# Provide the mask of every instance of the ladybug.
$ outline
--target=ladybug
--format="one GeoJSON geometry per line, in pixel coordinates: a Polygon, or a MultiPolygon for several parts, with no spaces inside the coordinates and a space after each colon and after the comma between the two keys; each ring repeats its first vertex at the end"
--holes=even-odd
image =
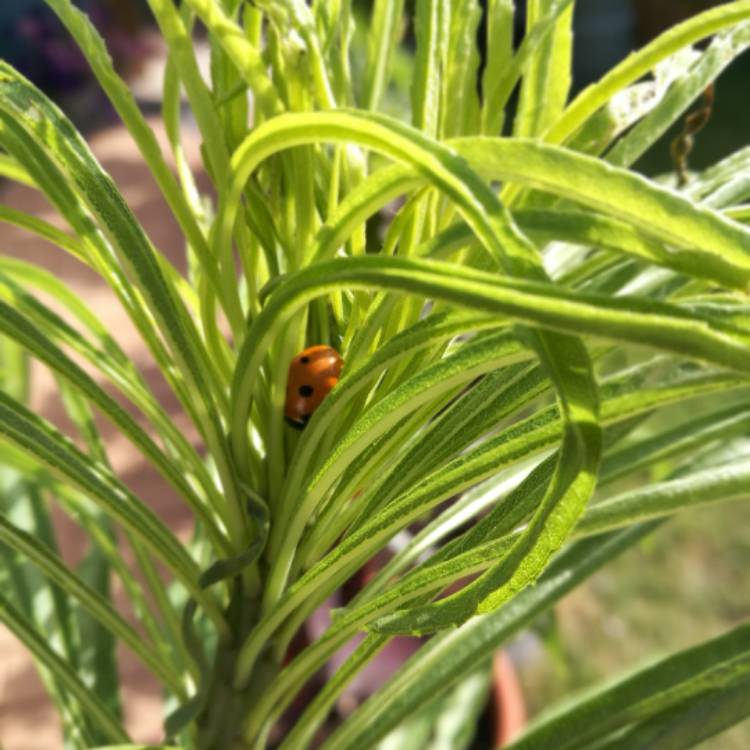
{"type": "Polygon", "coordinates": [[[324,345],[315,345],[304,350],[292,360],[289,368],[284,415],[289,425],[297,429],[303,429],[316,409],[338,381],[343,365],[343,361],[338,353],[331,347],[324,345]]]}

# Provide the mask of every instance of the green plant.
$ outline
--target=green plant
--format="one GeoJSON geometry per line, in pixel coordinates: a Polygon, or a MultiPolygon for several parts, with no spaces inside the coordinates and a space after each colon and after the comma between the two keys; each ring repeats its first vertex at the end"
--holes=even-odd
{"type": "MultiPolygon", "coordinates": [[[[3,335],[0,431],[4,437],[1,619],[30,650],[59,709],[71,748],[126,743],[112,652],[120,640],[161,680],[175,708],[166,721],[166,743],[203,749],[268,747],[270,730],[302,685],[358,632],[368,635],[301,715],[284,726],[283,750],[306,748],[349,680],[397,634],[433,635],[391,681],[338,727],[321,746],[331,749],[372,747],[400,726],[403,748],[430,746],[407,729],[420,716],[434,717],[449,690],[484,667],[490,652],[596,570],[679,510],[747,495],[750,350],[746,297],[750,274],[748,150],[688,178],[680,191],[628,169],[750,43],[750,1],[739,0],[695,16],[640,50],[569,102],[573,0],[530,0],[526,36],[512,49],[513,1],[489,0],[485,64],[475,44],[481,13],[478,0],[416,0],[411,124],[378,113],[402,47],[404,0],[375,0],[367,27],[347,0],[314,1],[148,0],[169,49],[163,113],[177,166],[176,178],[90,23],[66,0],[47,0],[78,43],[139,148],[185,235],[189,272],[185,278],[155,248],[65,115],[7,64],[0,67],[0,174],[41,190],[70,225],[64,233],[34,217],[0,206],[0,218],[43,236],[102,275],[128,312],[159,369],[202,436],[207,460],[188,444],[121,349],[88,308],[52,275],[21,261],[0,258],[0,330],[3,335]],[[102,412],[174,487],[196,518],[194,539],[188,549],[114,474],[91,416],[102,412]],[[288,363],[306,344],[332,344],[345,358],[344,375],[300,434],[285,426],[283,414],[288,363]],[[313,611],[398,534],[407,542],[334,618],[326,633],[284,664],[291,640],[313,611]],[[53,370],[83,449],[25,406],[27,354],[53,370]],[[202,135],[204,164],[215,193],[211,209],[199,194],[181,149],[179,96],[183,87],[202,135]],[[81,570],[61,562],[43,497],[53,499],[91,535],[91,548],[81,570]],[[209,84],[199,74],[191,36],[197,21],[207,28],[213,57],[209,84]],[[120,578],[140,625],[137,631],[113,608],[109,577],[120,578]],[[89,374],[92,367],[149,421],[157,442],[89,374]],[[696,417],[676,424],[659,418],[670,406],[691,400],[696,417]],[[114,540],[121,529],[135,552],[138,576],[126,566],[114,540]],[[655,482],[643,470],[668,462],[672,474],[655,482]],[[67,309],[65,321],[35,294],[40,290],[67,309]],[[381,237],[382,209],[403,196],[381,237]],[[155,564],[162,564],[175,584],[165,593],[155,564]],[[506,105],[518,85],[519,97],[512,123],[506,105]]],[[[543,719],[514,748],[684,748],[748,716],[750,626],[746,625],[605,687],[543,719]]],[[[450,747],[466,747],[467,731],[454,731],[450,747]]]]}

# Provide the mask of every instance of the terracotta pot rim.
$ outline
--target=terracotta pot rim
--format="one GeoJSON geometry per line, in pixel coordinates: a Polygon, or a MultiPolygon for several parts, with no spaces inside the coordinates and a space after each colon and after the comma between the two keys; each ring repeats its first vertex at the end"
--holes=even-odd
{"type": "Polygon", "coordinates": [[[509,655],[505,651],[499,650],[494,653],[492,665],[492,684],[491,707],[493,715],[494,737],[494,748],[500,748],[505,746],[522,733],[527,723],[527,711],[525,698],[519,681],[515,667],[509,655]]]}

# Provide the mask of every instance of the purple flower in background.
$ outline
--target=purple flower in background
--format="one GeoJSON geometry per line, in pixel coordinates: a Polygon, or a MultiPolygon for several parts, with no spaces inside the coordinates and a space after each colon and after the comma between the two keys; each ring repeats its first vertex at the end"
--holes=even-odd
{"type": "Polygon", "coordinates": [[[18,40],[26,49],[21,62],[22,70],[39,85],[47,89],[57,90],[79,85],[87,75],[87,66],[83,56],[65,30],[53,15],[44,9],[33,7],[13,25],[18,40]]]}
{"type": "MultiPolygon", "coordinates": [[[[84,57],[65,28],[42,0],[19,0],[10,6],[0,5],[0,57],[6,59],[39,86],[51,94],[70,92],[80,88],[91,80],[91,73],[84,57]]],[[[133,1],[126,5],[106,0],[96,0],[96,2],[77,4],[87,13],[104,38],[117,67],[126,72],[139,65],[150,50],[139,32],[146,15],[140,12],[141,3],[133,1]]]]}

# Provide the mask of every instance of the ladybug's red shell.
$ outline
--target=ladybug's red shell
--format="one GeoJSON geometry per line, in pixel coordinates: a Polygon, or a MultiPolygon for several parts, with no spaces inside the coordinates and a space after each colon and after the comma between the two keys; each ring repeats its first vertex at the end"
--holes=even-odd
{"type": "Polygon", "coordinates": [[[294,358],[290,364],[288,376],[285,409],[285,417],[288,423],[294,427],[301,429],[306,425],[310,417],[338,381],[343,365],[341,357],[333,348],[323,345],[316,345],[306,349],[294,358]]]}

